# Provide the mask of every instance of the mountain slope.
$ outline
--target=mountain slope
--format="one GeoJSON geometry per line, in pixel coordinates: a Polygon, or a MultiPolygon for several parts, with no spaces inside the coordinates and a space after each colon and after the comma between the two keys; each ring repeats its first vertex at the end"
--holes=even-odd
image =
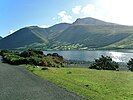
{"type": "Polygon", "coordinates": [[[0,38],[1,39],[2,39],[1,35],[0,38]]]}
{"type": "Polygon", "coordinates": [[[110,45],[104,48],[122,48],[133,49],[133,34],[124,39],[120,41],[110,45]]]}
{"type": "Polygon", "coordinates": [[[65,23],[59,23],[61,24],[57,24],[50,27],[46,29],[49,34],[48,38],[51,39],[53,39],[60,35],[61,31],[62,32],[70,26],[71,26],[71,24],[65,23]]]}
{"type": "Polygon", "coordinates": [[[78,44],[76,43],[83,44],[83,45],[88,47],[91,48],[95,48],[102,47],[112,44],[116,42],[118,42],[128,37],[133,34],[133,27],[123,26],[117,25],[113,26],[115,25],[75,25],[68,28],[68,29],[63,32],[62,33],[57,39],[58,40],[56,41],[69,43],[74,44],[78,44]]]}
{"type": "Polygon", "coordinates": [[[60,35],[60,33],[70,26],[70,24],[64,23],[59,23],[61,24],[57,24],[48,28],[42,28],[35,26],[26,27],[21,29],[6,37],[1,40],[0,41],[0,49],[9,49],[23,47],[27,46],[31,45],[29,46],[35,46],[36,48],[36,44],[37,45],[45,46],[44,45],[45,44],[48,44],[50,39],[50,42],[52,42],[54,38],[55,38],[60,35]],[[43,43],[44,44],[42,45],[39,43],[43,43]]]}
{"type": "Polygon", "coordinates": [[[99,48],[108,46],[110,47],[117,48],[118,46],[122,48],[128,47],[129,48],[133,48],[132,44],[133,42],[132,38],[133,32],[133,26],[126,26],[113,23],[111,23],[99,20],[94,18],[89,17],[87,18],[77,19],[73,24],[64,31],[61,34],[61,35],[56,38],[56,42],[57,41],[61,43],[77,44],[80,44],[86,47],[91,48],[99,48]]]}
{"type": "Polygon", "coordinates": [[[32,44],[33,43],[39,42],[48,43],[47,36],[48,34],[45,29],[40,28],[35,26],[31,27],[27,27],[23,28],[8,36],[0,40],[0,49],[9,49],[21,47],[32,44]]]}

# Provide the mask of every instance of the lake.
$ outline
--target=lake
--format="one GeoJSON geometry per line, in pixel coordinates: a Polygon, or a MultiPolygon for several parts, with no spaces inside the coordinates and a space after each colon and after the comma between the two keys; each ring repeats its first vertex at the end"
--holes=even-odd
{"type": "Polygon", "coordinates": [[[96,50],[98,51],[44,51],[44,54],[53,53],[57,53],[62,56],[64,57],[64,59],[68,60],[72,60],[87,61],[94,61],[94,59],[99,58],[101,55],[108,56],[112,57],[113,60],[117,62],[128,62],[132,57],[133,59],[133,50],[109,50],[105,51],[101,50],[96,50]]]}

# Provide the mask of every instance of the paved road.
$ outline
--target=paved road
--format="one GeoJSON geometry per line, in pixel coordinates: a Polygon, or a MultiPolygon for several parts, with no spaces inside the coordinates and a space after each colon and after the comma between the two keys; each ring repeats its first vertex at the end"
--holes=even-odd
{"type": "Polygon", "coordinates": [[[0,100],[84,100],[80,97],[78,96],[65,90],[65,89],[60,88],[57,86],[49,82],[42,79],[28,71],[24,68],[19,66],[13,66],[6,64],[0,63],[0,100]]]}

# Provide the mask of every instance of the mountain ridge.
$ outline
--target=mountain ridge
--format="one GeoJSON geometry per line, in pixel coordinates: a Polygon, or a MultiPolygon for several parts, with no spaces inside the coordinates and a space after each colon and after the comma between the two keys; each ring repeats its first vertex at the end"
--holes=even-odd
{"type": "Polygon", "coordinates": [[[133,48],[132,41],[133,43],[133,38],[132,40],[133,34],[133,26],[120,25],[118,24],[107,22],[97,19],[89,17],[85,18],[82,18],[78,19],[74,22],[72,24],[66,23],[62,23],[56,24],[50,27],[46,28],[41,28],[37,26],[31,26],[23,28],[4,38],[0,40],[0,49],[10,49],[24,47],[30,47],[30,45],[34,44],[35,46],[33,47],[38,47],[38,44],[42,49],[44,46],[48,47],[44,49],[51,49],[55,50],[67,48],[64,50],[71,49],[69,50],[73,49],[88,48],[86,49],[93,48],[133,48]],[[122,45],[125,44],[124,46],[122,45]]]}
{"type": "Polygon", "coordinates": [[[75,25],[118,25],[118,24],[104,21],[94,18],[90,17],[85,17],[87,18],[79,18],[74,22],[72,23],[75,25]]]}

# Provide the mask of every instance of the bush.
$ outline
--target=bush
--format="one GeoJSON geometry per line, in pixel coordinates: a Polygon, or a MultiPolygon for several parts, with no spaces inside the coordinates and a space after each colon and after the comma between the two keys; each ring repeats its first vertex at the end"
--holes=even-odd
{"type": "Polygon", "coordinates": [[[95,59],[95,62],[91,64],[89,68],[91,69],[104,70],[118,70],[119,67],[118,63],[117,63],[114,61],[112,61],[112,58],[108,56],[106,56],[106,57],[102,55],[101,58],[97,59],[95,59]]]}
{"type": "Polygon", "coordinates": [[[6,50],[1,50],[0,53],[1,56],[5,55],[3,54],[6,53],[12,53],[10,51],[6,50]]]}
{"type": "Polygon", "coordinates": [[[26,59],[17,55],[9,53],[4,53],[3,56],[3,61],[10,64],[14,65],[25,64],[27,63],[26,59]]]}
{"type": "Polygon", "coordinates": [[[133,59],[132,57],[130,61],[129,59],[129,62],[127,64],[128,69],[131,71],[133,71],[133,59]]]}
{"type": "Polygon", "coordinates": [[[16,52],[10,52],[6,50],[4,50],[0,52],[2,56],[4,62],[15,65],[25,64],[29,64],[37,66],[41,66],[54,67],[62,67],[63,65],[63,57],[58,55],[59,54],[52,54],[52,56],[45,56],[42,51],[40,51],[29,49],[29,50],[21,52],[22,53],[16,52]]]}
{"type": "Polygon", "coordinates": [[[33,65],[31,64],[41,66],[41,58],[36,57],[32,56],[33,57],[27,57],[26,59],[29,65],[30,64],[33,65]]]}
{"type": "Polygon", "coordinates": [[[42,70],[48,70],[48,68],[47,67],[43,67],[43,68],[40,69],[42,70]]]}
{"type": "Polygon", "coordinates": [[[19,54],[21,55],[19,56],[24,57],[37,56],[39,56],[43,55],[43,52],[38,50],[29,49],[26,51],[24,51],[19,54]]]}
{"type": "Polygon", "coordinates": [[[63,56],[58,55],[58,53],[49,54],[51,53],[47,54],[47,56],[50,56],[55,57],[60,60],[63,60],[63,56]]]}

